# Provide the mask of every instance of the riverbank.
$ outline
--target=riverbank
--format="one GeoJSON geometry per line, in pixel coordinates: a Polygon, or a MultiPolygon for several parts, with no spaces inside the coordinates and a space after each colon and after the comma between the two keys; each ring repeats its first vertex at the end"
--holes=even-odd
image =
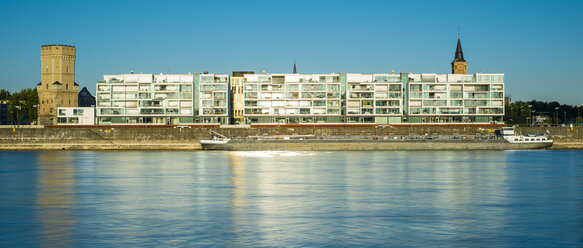
{"type": "MultiPolygon", "coordinates": [[[[250,136],[305,135],[328,136],[364,136],[381,138],[387,136],[491,136],[494,128],[482,127],[392,127],[387,126],[348,127],[244,127],[212,128],[208,127],[190,128],[149,128],[123,127],[67,128],[63,127],[37,128],[22,126],[13,128],[0,128],[0,150],[201,150],[199,141],[210,137],[209,132],[213,130],[231,138],[244,138],[250,136]]],[[[515,132],[525,135],[529,133],[542,134],[548,129],[550,133],[549,137],[555,141],[551,149],[583,149],[583,131],[580,127],[572,129],[567,127],[539,128],[518,127],[515,132]]]]}

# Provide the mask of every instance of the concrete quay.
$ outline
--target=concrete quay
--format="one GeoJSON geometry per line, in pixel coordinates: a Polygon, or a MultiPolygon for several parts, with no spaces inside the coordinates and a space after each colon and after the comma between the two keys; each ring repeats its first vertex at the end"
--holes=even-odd
{"type": "MultiPolygon", "coordinates": [[[[201,150],[199,140],[210,138],[209,131],[215,131],[232,138],[243,138],[252,136],[305,135],[328,136],[374,136],[380,138],[388,136],[490,136],[495,129],[484,127],[392,127],[388,126],[364,127],[265,127],[258,128],[248,127],[211,128],[206,127],[196,128],[170,128],[152,127],[148,128],[126,127],[92,127],[74,128],[66,127],[34,128],[24,126],[18,127],[0,128],[0,150],[157,150],[201,150]]],[[[518,127],[515,132],[525,135],[529,133],[542,134],[548,129],[550,133],[549,137],[555,141],[551,149],[583,149],[583,128],[555,127],[550,128],[524,127],[518,127]]],[[[433,149],[429,145],[427,149],[433,149]]]]}

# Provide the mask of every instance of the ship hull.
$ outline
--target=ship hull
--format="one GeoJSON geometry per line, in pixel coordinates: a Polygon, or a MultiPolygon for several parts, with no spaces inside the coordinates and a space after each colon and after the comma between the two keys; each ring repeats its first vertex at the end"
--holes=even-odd
{"type": "Polygon", "coordinates": [[[321,140],[232,140],[226,143],[220,144],[203,144],[201,143],[203,150],[220,150],[243,151],[343,151],[384,150],[511,150],[534,149],[543,149],[552,147],[552,142],[526,143],[510,143],[500,138],[495,140],[413,140],[344,140],[337,141],[321,140]]]}

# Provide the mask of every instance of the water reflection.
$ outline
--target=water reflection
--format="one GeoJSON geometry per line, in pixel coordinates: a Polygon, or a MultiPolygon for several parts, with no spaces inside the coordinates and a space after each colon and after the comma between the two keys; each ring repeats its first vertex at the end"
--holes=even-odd
{"type": "Polygon", "coordinates": [[[54,247],[71,247],[75,245],[73,234],[76,222],[73,212],[76,208],[75,189],[75,166],[71,152],[64,152],[57,154],[50,152],[40,152],[37,157],[37,173],[38,177],[37,188],[38,192],[36,201],[37,207],[37,214],[42,228],[43,246],[54,247]]]}
{"type": "MultiPolygon", "coordinates": [[[[488,231],[484,226],[496,227],[503,224],[504,213],[494,208],[479,213],[474,206],[485,205],[503,205],[506,198],[505,154],[463,153],[450,152],[432,153],[418,153],[412,158],[410,152],[376,153],[316,153],[296,153],[294,158],[287,158],[288,152],[230,152],[229,156],[232,174],[233,196],[233,216],[239,216],[242,210],[237,203],[245,198],[247,215],[256,214],[260,217],[253,220],[253,224],[261,227],[262,245],[277,245],[272,240],[281,240],[291,236],[316,245],[323,245],[328,230],[334,229],[337,236],[352,240],[375,238],[382,240],[388,235],[391,239],[400,240],[403,233],[387,234],[385,230],[387,220],[400,222],[402,218],[417,220],[421,225],[411,224],[402,228],[408,232],[420,233],[420,238],[440,240],[440,234],[457,235],[474,230],[488,231]],[[249,188],[254,194],[246,200],[244,188],[249,188]],[[435,227],[439,227],[440,233],[434,233],[435,227]]],[[[238,217],[238,224],[251,224],[238,217]]]]}
{"type": "MultiPolygon", "coordinates": [[[[20,171],[3,169],[0,178],[7,179],[10,172],[36,179],[36,191],[26,191],[26,181],[4,180],[1,185],[11,190],[10,194],[36,196],[36,216],[24,215],[9,219],[38,225],[40,235],[31,229],[28,236],[41,238],[41,246],[120,246],[124,247],[147,246],[253,246],[447,246],[520,246],[530,239],[551,246],[581,246],[583,229],[583,196],[580,190],[583,180],[582,153],[574,153],[526,151],[510,152],[466,152],[454,151],[424,152],[146,152],[59,152],[38,152],[36,166],[22,167],[20,171]],[[558,168],[552,163],[561,163],[558,168]]],[[[9,193],[2,193],[1,209],[19,205],[10,201],[9,193]]],[[[12,247],[19,243],[15,240],[0,246],[12,247]]]]}

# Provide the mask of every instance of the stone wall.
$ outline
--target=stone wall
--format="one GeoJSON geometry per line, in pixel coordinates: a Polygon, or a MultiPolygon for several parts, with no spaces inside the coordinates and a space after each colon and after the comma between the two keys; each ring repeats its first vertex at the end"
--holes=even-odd
{"type": "MultiPolygon", "coordinates": [[[[422,136],[457,135],[461,136],[470,135],[491,135],[494,129],[473,127],[346,127],[313,128],[315,127],[275,128],[264,127],[266,128],[0,128],[0,149],[101,149],[200,149],[199,140],[210,138],[209,131],[215,131],[232,138],[242,138],[250,136],[275,135],[295,135],[338,136],[422,136]]],[[[555,142],[553,148],[560,149],[572,148],[577,149],[583,149],[583,129],[579,127],[572,130],[568,127],[536,128],[521,127],[516,130],[518,134],[543,134],[548,129],[551,137],[555,142]]]]}

